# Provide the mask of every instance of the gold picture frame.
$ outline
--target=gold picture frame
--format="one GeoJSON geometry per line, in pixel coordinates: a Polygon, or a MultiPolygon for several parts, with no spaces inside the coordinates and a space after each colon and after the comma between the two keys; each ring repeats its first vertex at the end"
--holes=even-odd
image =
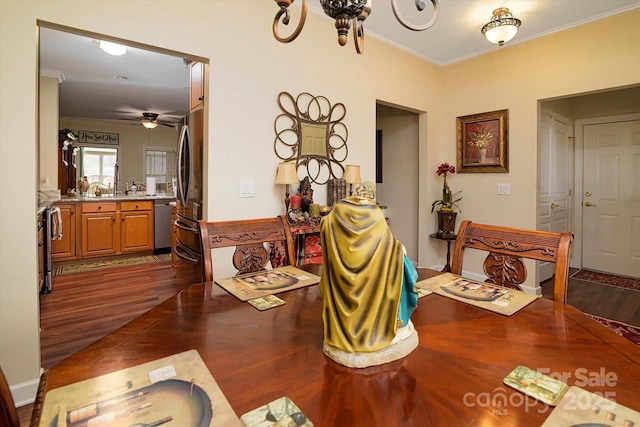
{"type": "Polygon", "coordinates": [[[456,122],[457,156],[457,172],[462,173],[508,173],[508,109],[457,117],[456,122]]]}

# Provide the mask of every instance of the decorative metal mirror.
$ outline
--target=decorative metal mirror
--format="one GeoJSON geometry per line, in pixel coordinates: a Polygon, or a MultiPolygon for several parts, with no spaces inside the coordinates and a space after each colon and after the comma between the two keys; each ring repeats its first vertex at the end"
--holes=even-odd
{"type": "Polygon", "coordinates": [[[295,98],[287,92],[281,92],[278,96],[278,104],[282,112],[276,119],[274,125],[276,137],[274,143],[274,149],[277,156],[284,161],[295,161],[296,170],[301,166],[306,168],[306,174],[312,182],[323,184],[327,183],[329,179],[341,177],[345,169],[341,163],[345,160],[348,154],[347,144],[348,130],[342,121],[346,115],[346,107],[341,103],[331,105],[330,101],[324,96],[314,96],[308,93],[302,93],[295,98]]]}

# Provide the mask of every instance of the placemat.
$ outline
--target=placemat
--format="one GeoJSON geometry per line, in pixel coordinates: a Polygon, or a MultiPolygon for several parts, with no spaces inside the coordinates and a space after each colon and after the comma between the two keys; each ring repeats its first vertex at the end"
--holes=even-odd
{"type": "Polygon", "coordinates": [[[526,293],[515,289],[507,288],[488,283],[473,280],[451,273],[445,273],[440,275],[417,282],[415,287],[426,289],[443,296],[504,315],[510,316],[538,298],[538,296],[526,293]]]}
{"type": "Polygon", "coordinates": [[[320,277],[292,266],[283,266],[274,269],[241,275],[230,278],[215,280],[216,283],[240,300],[245,301],[256,298],[283,292],[308,286],[319,283],[320,277]]]}
{"type": "Polygon", "coordinates": [[[196,350],[190,350],[181,353],[51,390],[45,396],[40,426],[65,426],[69,427],[93,425],[97,426],[108,425],[178,425],[182,427],[219,426],[242,426],[240,421],[196,350]]]}

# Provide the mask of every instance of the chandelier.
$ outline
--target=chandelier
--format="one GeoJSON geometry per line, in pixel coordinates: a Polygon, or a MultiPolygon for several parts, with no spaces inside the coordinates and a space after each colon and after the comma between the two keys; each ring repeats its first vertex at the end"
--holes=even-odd
{"type": "MultiPolygon", "coordinates": [[[[348,33],[352,25],[356,51],[361,55],[364,51],[364,30],[363,23],[372,11],[371,6],[372,0],[319,0],[325,14],[335,20],[335,26],[337,30],[339,45],[344,46],[347,42],[348,33]]],[[[296,0],[274,0],[280,8],[274,19],[273,26],[273,33],[275,38],[282,43],[288,43],[296,39],[302,30],[306,19],[307,11],[307,0],[302,0],[300,21],[294,31],[287,37],[280,36],[278,28],[281,17],[283,25],[289,25],[290,19],[289,6],[296,0]]],[[[391,0],[393,12],[398,22],[406,28],[415,31],[423,31],[434,25],[438,17],[439,0],[430,0],[433,5],[433,14],[431,20],[426,24],[417,26],[409,23],[401,16],[397,4],[398,0],[391,0]]],[[[415,0],[416,9],[421,12],[427,7],[423,0],[415,0]]]]}
{"type": "Polygon", "coordinates": [[[521,20],[513,17],[508,8],[498,8],[493,11],[491,20],[481,28],[481,32],[489,42],[500,45],[501,46],[513,38],[517,32],[521,24],[521,20]]]}

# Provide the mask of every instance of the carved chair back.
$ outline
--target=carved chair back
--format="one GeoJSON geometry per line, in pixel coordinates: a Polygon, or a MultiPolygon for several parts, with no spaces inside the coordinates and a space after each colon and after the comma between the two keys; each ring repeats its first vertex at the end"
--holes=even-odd
{"type": "Polygon", "coordinates": [[[0,369],[0,425],[10,427],[20,427],[20,424],[18,415],[12,395],[7,381],[1,368],[0,369]]]}
{"type": "Polygon", "coordinates": [[[203,251],[203,271],[205,281],[213,281],[213,272],[212,249],[236,246],[232,257],[232,262],[239,275],[267,269],[267,263],[271,261],[273,268],[283,265],[295,265],[295,253],[293,241],[288,222],[284,215],[279,217],[229,221],[207,222],[203,220],[198,221],[203,251]]]}
{"type": "Polygon", "coordinates": [[[489,252],[483,264],[484,272],[488,278],[486,282],[492,283],[502,286],[522,290],[520,286],[526,279],[527,273],[523,258],[546,262],[555,263],[554,295],[553,300],[565,303],[567,290],[570,254],[574,236],[569,232],[558,233],[479,224],[466,220],[461,223],[457,237],[453,257],[451,272],[458,275],[462,274],[464,251],[469,248],[489,252]]]}

